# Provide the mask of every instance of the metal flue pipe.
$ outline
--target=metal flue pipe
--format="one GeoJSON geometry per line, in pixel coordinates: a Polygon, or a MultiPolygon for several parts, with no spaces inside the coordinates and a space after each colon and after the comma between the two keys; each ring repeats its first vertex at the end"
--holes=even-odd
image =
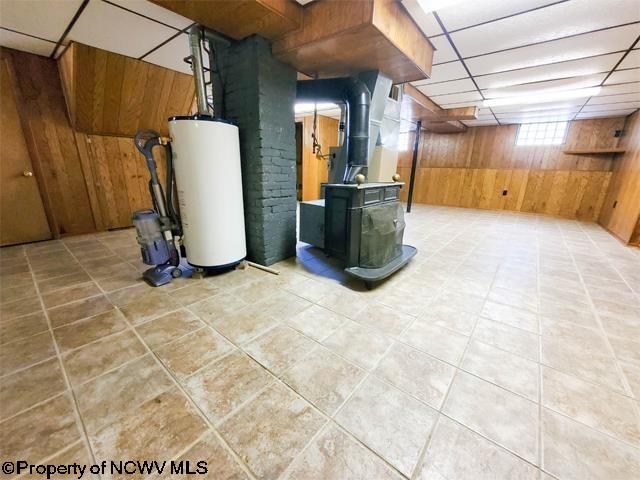
{"type": "Polygon", "coordinates": [[[189,31],[189,39],[192,63],[192,67],[194,79],[198,114],[210,116],[212,113],[207,100],[206,89],[204,74],[203,62],[201,50],[201,44],[203,36],[202,27],[198,25],[193,25],[189,31]]]}

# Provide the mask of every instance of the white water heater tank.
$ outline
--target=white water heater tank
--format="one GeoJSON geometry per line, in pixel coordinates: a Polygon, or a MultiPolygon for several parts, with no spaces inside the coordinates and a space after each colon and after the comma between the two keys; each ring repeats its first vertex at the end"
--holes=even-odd
{"type": "Polygon", "coordinates": [[[168,121],[172,141],[173,159],[187,260],[191,265],[208,268],[230,266],[242,261],[246,256],[246,249],[241,169],[238,128],[232,124],[208,118],[182,117],[173,117],[168,121]]]}

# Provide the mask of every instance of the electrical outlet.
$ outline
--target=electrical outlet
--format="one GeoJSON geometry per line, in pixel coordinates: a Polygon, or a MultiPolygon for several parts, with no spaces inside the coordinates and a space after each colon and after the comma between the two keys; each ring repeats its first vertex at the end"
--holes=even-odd
{"type": "Polygon", "coordinates": [[[508,191],[507,190],[503,190],[502,192],[502,196],[507,196],[508,191]]]}
{"type": "Polygon", "coordinates": [[[618,200],[614,201],[613,206],[613,208],[616,208],[618,202],[616,201],[618,200]]]}

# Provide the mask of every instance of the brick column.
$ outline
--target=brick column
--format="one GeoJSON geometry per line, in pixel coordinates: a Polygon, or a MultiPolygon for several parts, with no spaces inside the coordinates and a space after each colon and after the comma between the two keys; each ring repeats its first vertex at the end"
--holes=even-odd
{"type": "Polygon", "coordinates": [[[258,36],[253,36],[234,44],[221,54],[223,59],[225,117],[239,126],[248,257],[255,262],[268,265],[295,255],[296,233],[296,160],[294,107],[297,76],[295,70],[272,58],[270,41],[258,36]]]}

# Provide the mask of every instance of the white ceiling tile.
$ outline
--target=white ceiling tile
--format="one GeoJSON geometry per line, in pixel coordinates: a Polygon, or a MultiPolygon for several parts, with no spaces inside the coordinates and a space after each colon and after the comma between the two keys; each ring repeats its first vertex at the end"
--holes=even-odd
{"type": "Polygon", "coordinates": [[[626,83],[614,85],[607,85],[602,88],[599,94],[601,96],[613,95],[631,93],[640,92],[640,81],[630,83],[626,83]]]}
{"type": "Polygon", "coordinates": [[[69,39],[98,48],[133,57],[140,57],[175,34],[176,30],[157,23],[101,1],[97,0],[91,0],[69,34],[69,39]]]}
{"type": "Polygon", "coordinates": [[[402,0],[402,4],[409,13],[423,33],[429,37],[439,35],[443,33],[440,27],[432,13],[426,13],[420,6],[417,0],[402,0]]]}
{"type": "Polygon", "coordinates": [[[479,108],[478,113],[480,115],[491,115],[492,113],[492,109],[490,108],[479,108]]]}
{"type": "Polygon", "coordinates": [[[479,75],[486,74],[571,60],[597,55],[626,50],[638,36],[638,26],[633,24],[625,26],[568,38],[559,39],[552,42],[513,49],[464,60],[473,75],[479,75]]]}
{"type": "Polygon", "coordinates": [[[495,117],[493,114],[489,113],[490,114],[486,114],[478,115],[477,120],[488,120],[495,119],[495,117]]]}
{"type": "Polygon", "coordinates": [[[145,16],[153,19],[165,24],[181,30],[194,23],[193,21],[158,5],[146,0],[108,0],[112,3],[116,4],[145,16]]]}
{"type": "Polygon", "coordinates": [[[456,61],[432,66],[431,79],[416,81],[418,82],[412,82],[414,86],[424,85],[457,79],[466,78],[468,77],[467,73],[460,61],[456,61]]]}
{"type": "Polygon", "coordinates": [[[605,85],[617,84],[618,83],[636,82],[640,81],[640,69],[634,68],[635,69],[623,70],[617,70],[612,73],[605,83],[605,85]]]}
{"type": "Polygon", "coordinates": [[[314,0],[296,0],[299,4],[304,6],[305,5],[310,3],[314,0]]]}
{"type": "Polygon", "coordinates": [[[434,53],[433,60],[433,64],[438,64],[455,60],[459,60],[455,52],[451,46],[448,40],[445,36],[440,36],[438,37],[434,37],[430,39],[431,42],[436,49],[434,53]]]}
{"type": "Polygon", "coordinates": [[[601,96],[595,96],[590,99],[587,103],[587,105],[593,105],[614,103],[629,102],[633,102],[640,101],[640,93],[630,93],[628,94],[615,95],[601,96]]]}
{"type": "Polygon", "coordinates": [[[606,104],[592,105],[587,105],[582,108],[581,112],[593,112],[607,110],[619,110],[636,109],[640,108],[640,101],[635,102],[626,102],[606,104]]]}
{"type": "Polygon", "coordinates": [[[638,68],[640,67],[640,49],[635,49],[630,51],[618,67],[618,69],[623,69],[638,68]]]}
{"type": "Polygon", "coordinates": [[[483,100],[472,100],[449,103],[446,104],[438,102],[439,99],[445,97],[436,97],[432,100],[443,108],[448,109],[461,107],[476,106],[480,106],[483,100]]]}
{"type": "Polygon", "coordinates": [[[44,56],[50,56],[56,45],[54,42],[50,42],[31,37],[6,30],[0,29],[0,46],[1,46],[44,56]]]}
{"type": "Polygon", "coordinates": [[[549,41],[568,36],[640,20],[640,11],[637,0],[571,0],[573,1],[560,3],[525,14],[519,15],[476,27],[450,34],[462,57],[477,55],[502,49],[549,41]]]}
{"type": "Polygon", "coordinates": [[[541,123],[554,122],[569,121],[573,119],[576,113],[568,113],[570,114],[554,115],[553,114],[535,117],[521,117],[523,116],[506,117],[498,116],[499,122],[504,124],[523,123],[541,123]]]}
{"type": "Polygon", "coordinates": [[[485,98],[499,98],[524,95],[553,93],[565,90],[570,90],[590,87],[600,85],[606,76],[606,72],[601,74],[584,76],[565,79],[559,79],[542,82],[538,82],[495,89],[482,90],[485,98]]]}
{"type": "Polygon", "coordinates": [[[553,3],[558,0],[485,0],[481,1],[475,0],[466,0],[466,1],[453,3],[450,7],[437,10],[437,13],[440,17],[446,29],[450,31],[512,15],[534,8],[553,3]]]}
{"type": "Polygon", "coordinates": [[[83,0],[0,0],[0,26],[45,39],[57,42],[72,19],[83,0]]]}
{"type": "Polygon", "coordinates": [[[595,112],[591,112],[579,113],[576,117],[577,119],[596,118],[609,118],[626,116],[633,113],[638,109],[631,109],[627,110],[616,110],[595,112]]]}
{"type": "Polygon", "coordinates": [[[580,106],[576,105],[569,108],[561,109],[548,109],[536,111],[524,112],[506,112],[502,113],[498,112],[495,114],[498,119],[507,118],[524,118],[557,117],[562,117],[576,114],[580,110],[580,106]]]}
{"type": "Polygon", "coordinates": [[[493,112],[497,114],[500,113],[516,113],[535,112],[551,110],[560,111],[558,110],[572,111],[580,108],[585,103],[585,99],[573,99],[563,102],[550,102],[530,105],[509,105],[492,107],[493,112]]]}
{"type": "Polygon", "coordinates": [[[418,89],[428,96],[435,96],[460,92],[477,91],[473,82],[469,77],[461,80],[456,80],[435,84],[418,86],[418,89]]]}
{"type": "Polygon", "coordinates": [[[623,53],[616,53],[612,54],[574,60],[555,64],[538,66],[501,73],[481,76],[474,76],[480,88],[484,89],[491,88],[499,88],[511,85],[549,80],[554,79],[572,77],[610,71],[622,57],[623,53]]]}
{"type": "Polygon", "coordinates": [[[189,38],[187,34],[180,34],[174,39],[143,58],[143,60],[157,65],[191,75],[191,70],[190,65],[184,62],[183,59],[190,55],[189,38]]]}
{"type": "Polygon", "coordinates": [[[459,93],[437,96],[431,99],[440,106],[447,105],[446,109],[447,108],[455,108],[448,104],[455,104],[464,103],[468,102],[471,103],[482,100],[482,96],[476,91],[473,92],[459,93]]]}
{"type": "Polygon", "coordinates": [[[477,126],[481,126],[498,125],[497,121],[495,119],[493,120],[488,119],[486,120],[469,120],[463,121],[461,122],[470,127],[477,126]]]}

